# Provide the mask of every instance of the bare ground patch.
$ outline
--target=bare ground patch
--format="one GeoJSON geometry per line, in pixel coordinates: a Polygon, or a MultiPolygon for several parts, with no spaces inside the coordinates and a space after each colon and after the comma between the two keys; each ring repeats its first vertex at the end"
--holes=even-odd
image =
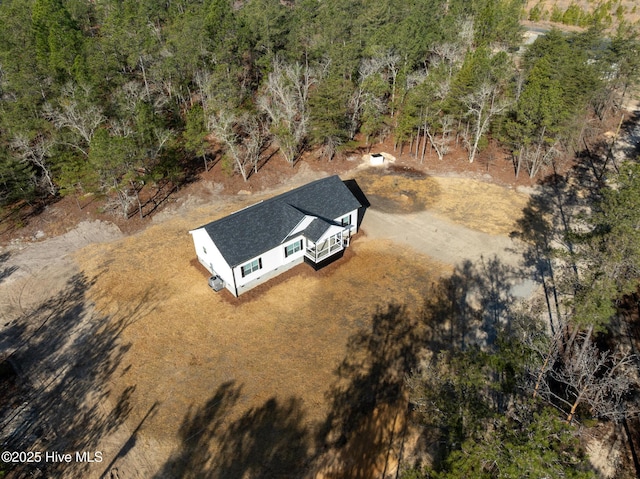
{"type": "Polygon", "coordinates": [[[512,189],[476,180],[463,178],[440,177],[436,178],[441,193],[430,209],[434,212],[454,222],[475,230],[494,235],[509,235],[516,227],[516,222],[522,215],[522,211],[529,199],[528,195],[518,193],[512,189]]]}
{"type": "Polygon", "coordinates": [[[475,179],[453,177],[429,176],[419,171],[406,167],[397,167],[393,166],[388,169],[370,168],[355,173],[354,177],[370,200],[372,208],[386,213],[405,214],[426,210],[436,214],[450,221],[487,234],[508,236],[516,227],[516,223],[529,199],[528,195],[520,193],[512,189],[475,179]]]}
{"type": "Polygon", "coordinates": [[[417,170],[393,166],[388,168],[369,168],[355,174],[354,177],[370,202],[372,207],[384,212],[399,214],[421,211],[431,206],[437,202],[441,194],[441,190],[437,180],[417,170]]]}

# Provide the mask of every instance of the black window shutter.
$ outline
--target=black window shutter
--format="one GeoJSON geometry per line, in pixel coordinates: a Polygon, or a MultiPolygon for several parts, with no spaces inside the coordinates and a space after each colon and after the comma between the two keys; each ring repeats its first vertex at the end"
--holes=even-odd
{"type": "Polygon", "coordinates": [[[245,268],[243,265],[241,268],[241,275],[244,279],[245,275],[245,268]]]}
{"type": "Polygon", "coordinates": [[[259,265],[259,269],[262,269],[262,263],[261,258],[258,259],[259,265]]]}
{"type": "Polygon", "coordinates": [[[285,247],[285,258],[287,258],[289,254],[288,253],[288,249],[289,248],[285,247]]]}

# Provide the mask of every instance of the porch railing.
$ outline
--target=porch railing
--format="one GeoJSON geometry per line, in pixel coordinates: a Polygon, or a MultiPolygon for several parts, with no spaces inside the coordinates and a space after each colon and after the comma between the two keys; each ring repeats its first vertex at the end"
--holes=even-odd
{"type": "Polygon", "coordinates": [[[318,250],[314,247],[307,248],[305,255],[310,259],[315,262],[317,262],[343,249],[342,242],[329,246],[328,244],[322,249],[318,250]]]}

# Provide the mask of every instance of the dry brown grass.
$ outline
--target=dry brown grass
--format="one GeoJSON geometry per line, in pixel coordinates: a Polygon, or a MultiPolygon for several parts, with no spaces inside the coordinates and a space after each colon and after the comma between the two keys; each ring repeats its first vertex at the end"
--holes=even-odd
{"type": "Polygon", "coordinates": [[[449,177],[429,177],[410,170],[406,173],[371,168],[355,174],[355,178],[375,208],[388,212],[402,214],[426,209],[442,216],[451,221],[482,232],[497,235],[507,235],[514,230],[529,197],[508,188],[473,179],[449,177]]]}
{"type": "MultiPolygon", "coordinates": [[[[234,205],[192,210],[119,241],[85,248],[75,257],[88,277],[96,280],[87,294],[99,310],[117,320],[135,310],[136,320],[123,331],[121,340],[131,346],[111,387],[116,396],[128,387],[135,386],[129,425],[134,428],[154,402],[160,404],[153,416],[146,421],[140,440],[160,444],[165,451],[180,447],[179,432],[188,412],[203,407],[223,384],[231,382],[242,391],[238,402],[225,415],[225,425],[275,398],[282,405],[290,398],[299,398],[306,427],[312,432],[325,417],[330,406],[329,390],[336,384],[336,368],[349,352],[349,338],[369,325],[378,308],[393,303],[418,307],[436,278],[448,273],[450,268],[391,243],[357,236],[342,260],[316,273],[304,264],[238,299],[209,290],[203,272],[192,264],[195,256],[189,230],[261,199],[254,197],[237,200],[234,205]]],[[[471,180],[431,178],[413,174],[383,174],[366,171],[355,176],[359,184],[372,201],[405,212],[428,208],[464,225],[494,234],[507,232],[527,198],[503,188],[471,180]]],[[[327,477],[336,477],[326,463],[321,467],[327,477]]],[[[222,447],[213,440],[210,452],[222,447]]],[[[377,425],[385,415],[380,416],[371,418],[377,425]]],[[[398,427],[395,416],[391,431],[398,427]]]]}
{"type": "Polygon", "coordinates": [[[507,235],[515,229],[517,220],[521,217],[522,211],[530,198],[526,195],[500,186],[471,179],[451,178],[438,177],[437,180],[441,193],[430,209],[454,222],[485,233],[499,235],[507,235]]]}
{"type": "Polygon", "coordinates": [[[76,258],[87,276],[96,279],[88,294],[99,310],[115,317],[143,302],[146,312],[123,332],[122,340],[131,344],[120,375],[115,375],[113,390],[118,392],[129,386],[135,386],[130,424],[135,425],[156,400],[160,405],[154,417],[145,422],[144,434],[154,440],[176,444],[178,432],[187,410],[203,406],[221,384],[231,381],[242,388],[241,400],[229,416],[229,421],[252,407],[258,407],[271,398],[301,398],[306,420],[310,426],[323,419],[327,408],[326,392],[334,379],[334,370],[344,357],[349,337],[369,323],[377,307],[393,302],[417,306],[432,282],[449,268],[386,243],[361,237],[353,241],[349,254],[329,269],[317,273],[303,265],[297,275],[275,284],[249,300],[236,301],[210,290],[201,272],[189,263],[195,255],[188,230],[213,219],[209,210],[202,210],[153,226],[139,234],[110,244],[94,245],[81,251],[76,258]]]}

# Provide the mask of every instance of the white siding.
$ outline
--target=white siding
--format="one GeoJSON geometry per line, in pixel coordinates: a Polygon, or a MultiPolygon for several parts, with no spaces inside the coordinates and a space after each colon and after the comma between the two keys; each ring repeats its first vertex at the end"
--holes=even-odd
{"type": "Polygon", "coordinates": [[[350,215],[351,217],[351,223],[350,231],[351,229],[351,234],[355,234],[357,232],[358,216],[358,210],[356,209],[335,219],[334,221],[340,224],[342,219],[346,216],[350,215]]]}
{"type": "MultiPolygon", "coordinates": [[[[227,289],[234,295],[239,295],[260,284],[278,275],[296,265],[303,262],[306,248],[306,241],[301,235],[266,252],[261,255],[233,268],[230,267],[204,228],[200,228],[189,232],[192,236],[198,260],[213,274],[217,274],[224,282],[227,289]],[[241,266],[259,258],[262,263],[262,268],[242,277],[241,266]],[[289,245],[302,240],[301,250],[285,258],[285,248],[289,245]]],[[[333,220],[339,224],[345,216],[350,215],[350,230],[352,235],[357,232],[358,216],[358,210],[354,210],[333,220]]],[[[302,231],[315,217],[307,216],[297,225],[294,231],[302,231]]],[[[339,228],[331,227],[328,231],[335,234],[339,228]]]]}
{"type": "Polygon", "coordinates": [[[235,291],[233,279],[233,274],[231,269],[205,230],[201,228],[190,232],[193,239],[197,257],[201,264],[203,264],[211,274],[217,274],[225,283],[225,287],[235,295],[235,291]]]}
{"type": "Polygon", "coordinates": [[[252,287],[277,275],[295,265],[303,261],[304,253],[306,245],[303,237],[299,236],[268,251],[257,257],[251,259],[233,269],[239,294],[247,290],[248,285],[252,287]],[[262,268],[243,277],[241,270],[242,266],[259,258],[262,263],[262,268]],[[302,240],[302,247],[299,251],[285,258],[285,247],[296,242],[302,240]],[[276,275],[271,273],[278,271],[276,275]]]}

